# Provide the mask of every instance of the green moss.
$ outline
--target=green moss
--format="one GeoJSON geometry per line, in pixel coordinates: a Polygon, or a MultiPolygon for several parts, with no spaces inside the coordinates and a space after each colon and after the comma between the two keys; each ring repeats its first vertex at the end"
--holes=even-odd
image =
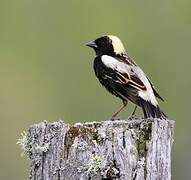
{"type": "Polygon", "coordinates": [[[21,138],[18,139],[17,144],[21,147],[22,153],[21,151],[21,156],[22,156],[26,155],[28,159],[29,158],[30,159],[32,151],[32,148],[34,148],[37,152],[42,153],[42,152],[46,152],[50,149],[49,148],[50,143],[49,142],[45,143],[42,145],[37,144],[35,143],[34,145],[32,139],[30,135],[24,131],[21,134],[21,138]],[[32,146],[33,143],[33,147],[32,146]]]}
{"type": "Polygon", "coordinates": [[[17,141],[17,144],[20,145],[22,152],[21,151],[21,156],[27,155],[25,156],[30,157],[30,154],[32,146],[30,144],[28,136],[29,138],[29,136],[24,130],[21,134],[21,139],[20,137],[17,141]]]}
{"type": "Polygon", "coordinates": [[[86,168],[87,168],[87,171],[86,171],[89,176],[93,176],[97,174],[104,166],[105,165],[105,161],[103,157],[97,155],[93,155],[89,160],[89,161],[86,168]]]}

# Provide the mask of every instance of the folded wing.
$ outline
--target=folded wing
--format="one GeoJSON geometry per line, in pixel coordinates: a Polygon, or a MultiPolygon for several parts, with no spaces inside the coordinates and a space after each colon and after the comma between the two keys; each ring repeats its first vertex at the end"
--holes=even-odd
{"type": "Polygon", "coordinates": [[[134,98],[140,95],[144,99],[152,102],[157,105],[156,99],[155,101],[154,95],[162,100],[163,100],[161,96],[159,95],[150,81],[146,76],[142,70],[135,64],[130,62],[128,63],[120,61],[117,59],[110,56],[105,55],[103,56],[102,57],[102,61],[106,67],[111,69],[113,70],[112,75],[108,74],[105,75],[105,78],[109,78],[111,82],[112,80],[119,84],[119,88],[114,89],[120,93],[120,95],[122,90],[124,96],[125,89],[128,93],[127,95],[131,94],[130,95],[131,97],[129,99],[135,102],[134,98]]]}

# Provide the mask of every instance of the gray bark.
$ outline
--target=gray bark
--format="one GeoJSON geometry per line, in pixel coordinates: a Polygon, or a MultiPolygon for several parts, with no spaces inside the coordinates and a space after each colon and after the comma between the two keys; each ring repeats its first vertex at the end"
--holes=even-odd
{"type": "Polygon", "coordinates": [[[35,180],[99,180],[103,179],[112,180],[171,180],[171,148],[173,140],[173,136],[174,122],[169,120],[132,118],[132,119],[127,121],[123,120],[83,123],[79,123],[72,125],[67,124],[62,121],[51,123],[43,122],[32,126],[28,131],[26,147],[28,156],[30,160],[30,179],[35,180]]]}

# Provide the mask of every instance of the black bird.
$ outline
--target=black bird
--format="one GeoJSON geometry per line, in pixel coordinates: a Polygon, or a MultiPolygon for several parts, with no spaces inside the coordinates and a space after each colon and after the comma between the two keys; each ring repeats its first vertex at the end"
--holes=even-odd
{"type": "MultiPolygon", "coordinates": [[[[144,117],[147,118],[151,117],[156,118],[166,119],[167,116],[161,110],[155,97],[160,98],[163,102],[163,98],[159,95],[151,82],[142,70],[127,53],[121,41],[118,37],[111,35],[105,35],[107,36],[102,36],[93,41],[86,44],[87,46],[92,48],[95,50],[96,56],[94,62],[94,69],[96,77],[97,77],[102,85],[112,94],[118,97],[123,101],[123,105],[112,115],[112,120],[127,104],[128,100],[132,101],[136,106],[140,106],[143,109],[144,117]]],[[[135,108],[133,114],[135,113],[136,107],[135,108]]]]}

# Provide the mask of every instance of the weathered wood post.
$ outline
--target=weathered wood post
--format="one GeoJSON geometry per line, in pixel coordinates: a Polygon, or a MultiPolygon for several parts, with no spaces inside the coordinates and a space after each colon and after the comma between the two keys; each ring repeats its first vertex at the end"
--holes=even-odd
{"type": "Polygon", "coordinates": [[[79,123],[72,125],[67,124],[62,121],[51,123],[43,122],[32,126],[29,130],[23,142],[24,148],[30,160],[30,179],[35,180],[105,180],[171,180],[171,148],[173,140],[173,136],[174,122],[169,120],[132,118],[131,120],[121,120],[83,123],[79,123]]]}

